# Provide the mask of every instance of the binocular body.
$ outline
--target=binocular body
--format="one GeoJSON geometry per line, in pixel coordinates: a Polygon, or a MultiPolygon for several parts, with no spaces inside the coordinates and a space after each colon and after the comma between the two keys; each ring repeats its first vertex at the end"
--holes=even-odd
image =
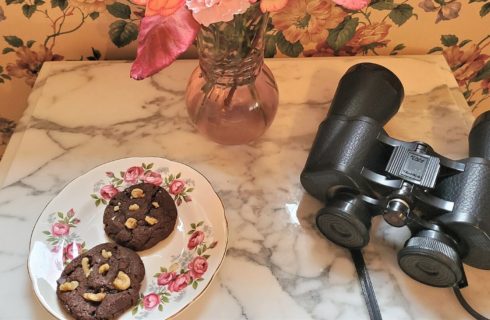
{"type": "Polygon", "coordinates": [[[398,254],[398,262],[403,271],[420,282],[437,287],[466,286],[466,280],[462,263],[483,269],[490,269],[490,112],[481,115],[475,122],[469,136],[469,158],[461,160],[452,160],[439,155],[428,145],[422,142],[406,142],[392,138],[382,128],[396,113],[403,99],[404,91],[400,81],[390,70],[375,64],[363,63],[350,68],[340,82],[326,118],[320,125],[301,177],[301,183],[309,193],[327,205],[317,215],[317,227],[328,239],[346,248],[355,249],[361,248],[368,243],[371,220],[375,215],[382,215],[389,224],[397,227],[408,226],[412,234],[398,254]]]}

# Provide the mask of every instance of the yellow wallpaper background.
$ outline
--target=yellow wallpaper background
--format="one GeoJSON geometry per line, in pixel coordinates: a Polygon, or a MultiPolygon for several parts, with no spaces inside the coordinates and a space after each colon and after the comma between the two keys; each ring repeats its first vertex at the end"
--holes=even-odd
{"type": "MultiPolygon", "coordinates": [[[[330,0],[289,0],[288,6],[278,13],[272,16],[266,39],[266,56],[294,56],[305,57],[316,56],[376,54],[382,55],[397,54],[444,54],[473,112],[477,114],[490,109],[490,58],[490,0],[373,0],[365,10],[350,11],[334,5],[330,0]]],[[[139,20],[144,14],[144,8],[133,4],[127,0],[1,0],[0,8],[0,131],[4,136],[0,144],[5,144],[24,108],[28,94],[43,61],[49,60],[110,59],[134,59],[139,20]]],[[[195,49],[185,56],[193,57],[195,49]]]]}

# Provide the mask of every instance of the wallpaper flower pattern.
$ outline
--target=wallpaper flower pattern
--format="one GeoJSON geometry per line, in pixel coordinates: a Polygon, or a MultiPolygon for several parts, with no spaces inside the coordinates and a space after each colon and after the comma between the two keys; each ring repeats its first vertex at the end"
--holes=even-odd
{"type": "MultiPolygon", "coordinates": [[[[336,5],[330,0],[289,0],[288,5],[281,11],[271,16],[266,37],[266,56],[308,57],[350,55],[443,54],[446,59],[469,105],[477,114],[490,108],[490,0],[373,0],[364,10],[348,10],[336,5]],[[465,38],[458,34],[470,18],[475,31],[471,37],[465,38]],[[423,23],[427,24],[429,18],[429,26],[423,29],[426,35],[413,34],[407,37],[407,32],[423,23]],[[462,16],[466,13],[477,11],[477,19],[462,16]],[[430,46],[420,39],[429,35],[433,41],[430,46]]],[[[144,8],[127,0],[4,0],[0,5],[0,86],[10,83],[14,86],[32,86],[43,63],[49,61],[86,59],[91,60],[134,57],[139,22],[144,15],[144,8]],[[67,45],[67,39],[82,37],[91,41],[78,42],[74,53],[73,45],[67,45]],[[91,45],[102,41],[95,41],[92,37],[104,37],[108,45],[101,49],[91,45]],[[90,26],[97,25],[98,32],[88,38],[85,34],[90,26]],[[3,28],[12,15],[16,27],[3,28]],[[22,35],[17,33],[17,27],[30,30],[22,35]],[[45,28],[30,28],[31,24],[45,28]]],[[[4,129],[2,143],[12,131],[4,129]]],[[[6,120],[2,123],[9,123],[8,128],[13,126],[6,120]]]]}

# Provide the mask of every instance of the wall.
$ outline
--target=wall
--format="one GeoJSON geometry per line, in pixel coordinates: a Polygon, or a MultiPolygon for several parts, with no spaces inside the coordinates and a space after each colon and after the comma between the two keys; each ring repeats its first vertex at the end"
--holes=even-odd
{"type": "MultiPolygon", "coordinates": [[[[404,1],[396,0],[373,1],[364,11],[349,11],[336,6],[329,0],[289,0],[288,6],[272,17],[267,38],[266,56],[277,56],[311,57],[316,56],[378,54],[444,54],[473,112],[477,114],[490,109],[489,89],[490,69],[490,0],[408,0],[404,1]]],[[[145,9],[123,0],[5,0],[0,5],[0,61],[0,131],[5,136],[0,141],[4,145],[15,123],[7,120],[17,120],[23,111],[28,93],[43,62],[47,60],[110,59],[132,59],[134,55],[139,22],[145,9]]]]}

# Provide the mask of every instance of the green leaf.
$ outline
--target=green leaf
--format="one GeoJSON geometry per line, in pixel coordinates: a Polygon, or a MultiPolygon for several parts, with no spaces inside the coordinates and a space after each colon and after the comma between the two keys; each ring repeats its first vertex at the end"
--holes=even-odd
{"type": "Polygon", "coordinates": [[[393,22],[399,26],[403,25],[413,14],[413,7],[410,5],[405,3],[403,4],[398,5],[390,12],[389,17],[393,22]]]}
{"type": "Polygon", "coordinates": [[[161,299],[163,302],[168,303],[169,303],[169,299],[165,296],[162,296],[161,299]]]}
{"type": "Polygon", "coordinates": [[[329,33],[327,38],[327,42],[330,47],[337,51],[341,48],[354,36],[356,28],[359,22],[358,18],[352,18],[348,17],[334,29],[329,29],[329,33]]]}
{"type": "Polygon", "coordinates": [[[276,45],[275,37],[272,35],[266,35],[265,38],[265,50],[264,54],[266,58],[271,58],[275,56],[277,52],[276,45]]]}
{"type": "Polygon", "coordinates": [[[97,19],[100,15],[99,12],[93,12],[89,14],[90,18],[93,20],[97,19]]]}
{"type": "Polygon", "coordinates": [[[138,307],[137,305],[134,309],[133,307],[132,314],[133,315],[135,315],[138,311],[138,307]]]}
{"type": "Polygon", "coordinates": [[[180,172],[176,175],[176,179],[179,179],[181,176],[181,172],[180,172]]]}
{"type": "Polygon", "coordinates": [[[198,248],[197,250],[197,254],[200,255],[201,255],[202,251],[201,253],[201,248],[198,248]]]}
{"type": "Polygon", "coordinates": [[[441,47],[433,47],[435,48],[431,48],[427,53],[429,54],[440,51],[443,51],[443,48],[441,47]]]}
{"type": "Polygon", "coordinates": [[[196,224],[195,223],[191,223],[191,227],[192,229],[196,229],[196,224]]]}
{"type": "Polygon", "coordinates": [[[390,53],[390,55],[394,55],[398,54],[399,51],[404,49],[406,47],[403,43],[399,43],[401,44],[396,45],[392,50],[390,53]]]}
{"type": "Polygon", "coordinates": [[[469,0],[468,4],[469,2],[470,4],[476,2],[485,2],[488,0],[469,0]]]}
{"type": "Polygon", "coordinates": [[[22,40],[16,36],[4,36],[5,41],[10,45],[17,48],[22,46],[24,45],[23,40],[22,40]]]}
{"type": "Polygon", "coordinates": [[[463,91],[463,95],[465,99],[468,99],[471,95],[472,91],[470,90],[466,90],[464,93],[463,91]]]}
{"type": "Polygon", "coordinates": [[[453,46],[457,44],[459,40],[457,36],[449,34],[450,35],[441,35],[441,42],[444,46],[448,47],[453,46]]]}
{"type": "Polygon", "coordinates": [[[479,14],[480,12],[480,16],[483,17],[487,15],[490,11],[490,2],[489,2],[485,4],[481,7],[479,14]]]}
{"type": "Polygon", "coordinates": [[[13,4],[20,4],[24,2],[24,0],[6,0],[6,4],[8,5],[13,4]]]}
{"type": "Polygon", "coordinates": [[[151,163],[147,165],[147,169],[149,169],[153,168],[154,164],[152,163],[151,163]]]}
{"type": "Polygon", "coordinates": [[[106,205],[107,205],[107,201],[104,199],[100,199],[103,204],[106,205]]]}
{"type": "Polygon", "coordinates": [[[39,6],[44,4],[46,2],[43,0],[35,0],[34,3],[34,5],[39,6]]]}
{"type": "Polygon", "coordinates": [[[61,212],[58,212],[57,214],[59,218],[63,219],[63,215],[65,215],[61,212]]]}
{"type": "Polygon", "coordinates": [[[376,10],[391,10],[397,5],[395,4],[394,4],[392,0],[380,0],[382,1],[373,2],[368,6],[376,10]]]}
{"type": "Polygon", "coordinates": [[[0,73],[3,73],[4,69],[3,66],[0,65],[0,73]]]}
{"type": "Polygon", "coordinates": [[[96,206],[98,207],[100,204],[101,203],[101,199],[97,199],[95,203],[96,206]]]}
{"type": "Polygon", "coordinates": [[[160,271],[163,272],[167,272],[167,269],[163,267],[160,267],[160,271]]]}
{"type": "Polygon", "coordinates": [[[195,289],[197,289],[198,284],[199,283],[195,281],[192,283],[192,287],[195,289]]]}
{"type": "Polygon", "coordinates": [[[488,95],[488,94],[490,90],[487,88],[486,88],[482,90],[482,94],[484,95],[488,95]]]}
{"type": "Polygon", "coordinates": [[[277,47],[279,51],[286,55],[290,57],[298,57],[301,52],[303,52],[304,49],[301,43],[298,41],[294,43],[290,43],[290,42],[286,40],[282,32],[278,32],[275,37],[276,39],[277,47]]]}
{"type": "Polygon", "coordinates": [[[43,234],[50,235],[52,234],[48,231],[43,231],[43,234]]]}
{"type": "Polygon", "coordinates": [[[159,312],[160,311],[163,311],[163,306],[161,303],[158,307],[159,312]]]}
{"type": "Polygon", "coordinates": [[[490,61],[487,61],[483,68],[475,75],[476,76],[469,81],[473,82],[476,82],[487,79],[490,79],[490,61]]]}
{"type": "Polygon", "coordinates": [[[204,223],[204,221],[200,221],[197,225],[197,227],[202,226],[204,223]]]}
{"type": "Polygon", "coordinates": [[[204,258],[207,259],[211,256],[209,255],[203,255],[204,258]]]}
{"type": "Polygon", "coordinates": [[[54,8],[59,7],[61,11],[62,10],[66,9],[68,5],[68,0],[51,0],[51,7],[54,8]]]}
{"type": "Polygon", "coordinates": [[[193,234],[195,230],[191,230],[186,234],[190,235],[193,234]]]}
{"type": "Polygon", "coordinates": [[[187,192],[191,192],[195,189],[193,188],[189,188],[185,191],[187,192]]]}
{"type": "Polygon", "coordinates": [[[90,195],[92,198],[97,200],[98,198],[98,196],[96,194],[92,194],[90,195]]]}
{"type": "Polygon", "coordinates": [[[2,53],[5,54],[9,53],[10,52],[14,52],[15,50],[13,48],[7,47],[3,49],[2,53]]]}
{"type": "Polygon", "coordinates": [[[473,40],[466,39],[462,41],[461,41],[458,46],[461,48],[462,47],[468,43],[472,41],[473,40]]]}
{"type": "Polygon", "coordinates": [[[106,7],[110,14],[117,18],[125,19],[129,19],[131,14],[131,10],[129,6],[125,4],[118,2],[114,3],[106,6],[106,7]]]}
{"type": "Polygon", "coordinates": [[[101,58],[101,54],[100,51],[92,47],[91,50],[92,48],[93,57],[97,60],[99,60],[101,58]]]}
{"type": "Polygon", "coordinates": [[[33,40],[29,40],[28,42],[27,40],[26,46],[29,48],[33,47],[31,46],[37,41],[33,40]]]}

